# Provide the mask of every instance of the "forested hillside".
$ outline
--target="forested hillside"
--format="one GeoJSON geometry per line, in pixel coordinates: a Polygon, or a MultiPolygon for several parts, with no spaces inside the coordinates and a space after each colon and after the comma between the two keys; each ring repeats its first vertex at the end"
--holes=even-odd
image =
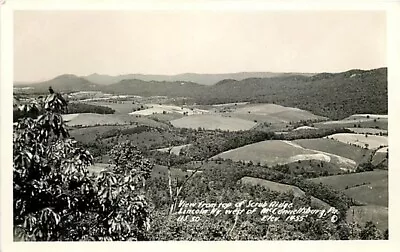
{"type": "Polygon", "coordinates": [[[363,113],[386,114],[388,110],[387,77],[387,67],[367,71],[359,70],[352,70],[341,73],[323,73],[312,76],[294,75],[266,78],[253,78],[241,80],[227,79],[210,86],[201,85],[192,82],[178,81],[171,82],[165,81],[146,81],[135,79],[127,79],[114,84],[104,86],[92,83],[88,80],[71,75],[63,75],[47,82],[32,84],[34,88],[31,92],[43,90],[50,86],[63,92],[97,90],[108,93],[152,96],[187,97],[186,103],[211,104],[248,101],[254,103],[273,103],[307,110],[315,114],[328,117],[332,119],[342,119],[353,114],[363,113]]]}
{"type": "Polygon", "coordinates": [[[124,94],[134,94],[146,96],[157,95],[162,95],[176,97],[189,97],[198,104],[212,104],[245,101],[263,103],[273,103],[307,110],[315,114],[328,117],[332,119],[342,119],[356,113],[367,113],[386,114],[388,109],[387,101],[387,67],[368,71],[354,70],[336,74],[324,73],[313,76],[289,76],[266,78],[252,78],[239,81],[231,79],[221,81],[211,86],[204,86],[192,83],[170,82],[154,82],[148,83],[137,80],[125,80],[105,88],[109,92],[114,92],[124,94]]]}

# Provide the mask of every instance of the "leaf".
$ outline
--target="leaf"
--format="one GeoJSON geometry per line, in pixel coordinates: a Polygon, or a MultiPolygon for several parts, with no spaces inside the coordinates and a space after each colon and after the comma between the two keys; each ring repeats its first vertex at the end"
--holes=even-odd
{"type": "Polygon", "coordinates": [[[55,221],[55,224],[58,225],[61,219],[61,218],[58,214],[53,212],[53,216],[55,221]]]}
{"type": "Polygon", "coordinates": [[[32,153],[28,152],[30,151],[25,150],[24,153],[27,157],[28,156],[29,159],[31,160],[33,156],[32,153]]]}

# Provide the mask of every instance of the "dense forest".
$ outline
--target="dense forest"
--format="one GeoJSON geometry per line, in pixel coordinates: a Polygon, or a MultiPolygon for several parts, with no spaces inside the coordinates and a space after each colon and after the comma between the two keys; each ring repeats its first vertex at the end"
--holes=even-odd
{"type": "Polygon", "coordinates": [[[116,111],[115,110],[109,107],[96,105],[78,102],[70,102],[68,106],[68,113],[72,114],[75,113],[88,113],[107,114],[112,114],[116,111]]]}
{"type": "Polygon", "coordinates": [[[226,161],[219,164],[209,164],[208,169],[202,170],[203,172],[194,176],[184,187],[181,197],[189,202],[197,202],[201,201],[210,202],[235,202],[245,199],[251,199],[260,202],[276,200],[294,202],[295,207],[309,206],[312,195],[332,205],[340,211],[340,219],[336,224],[326,219],[320,219],[310,216],[305,221],[299,222],[286,222],[282,221],[266,223],[260,220],[260,215],[242,215],[235,221],[234,215],[228,215],[221,218],[202,216],[200,222],[187,222],[181,223],[176,221],[176,216],[168,214],[169,205],[168,184],[167,178],[151,178],[148,182],[148,198],[152,199],[154,210],[153,220],[154,226],[147,239],[152,240],[273,240],[277,239],[296,240],[357,239],[383,239],[384,235],[371,223],[363,227],[354,223],[347,223],[344,219],[345,212],[352,204],[351,200],[341,193],[319,184],[308,182],[304,179],[263,167],[226,161]],[[306,192],[306,197],[300,198],[290,193],[280,193],[268,190],[263,187],[246,185],[238,182],[244,176],[261,178],[281,183],[295,185],[306,192]]]}

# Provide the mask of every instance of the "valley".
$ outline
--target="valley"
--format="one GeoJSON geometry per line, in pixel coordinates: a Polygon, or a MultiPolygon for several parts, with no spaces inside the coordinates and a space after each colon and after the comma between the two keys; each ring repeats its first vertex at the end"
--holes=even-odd
{"type": "Polygon", "coordinates": [[[293,75],[235,80],[223,80],[213,85],[162,81],[124,80],[106,85],[90,83],[99,76],[84,79],[73,76],[62,76],[46,82],[32,85],[32,89],[15,89],[17,98],[16,107],[41,93],[50,85],[57,91],[61,92],[73,109],[62,116],[71,136],[80,146],[90,150],[96,163],[88,168],[90,174],[96,175],[103,171],[112,170],[114,166],[109,166],[110,150],[119,143],[127,141],[138,147],[144,157],[155,164],[146,187],[160,190],[160,192],[149,192],[147,196],[152,199],[159,214],[167,209],[168,201],[166,182],[169,175],[177,185],[189,178],[182,196],[192,200],[198,200],[216,194],[229,198],[227,189],[242,197],[247,191],[259,197],[294,197],[303,200],[309,199],[311,205],[317,208],[335,207],[341,211],[341,221],[348,224],[352,223],[362,227],[369,221],[373,222],[383,234],[388,228],[388,116],[382,113],[387,112],[387,90],[380,78],[384,71],[380,69],[359,73],[367,84],[369,79],[379,80],[378,96],[374,95],[367,101],[353,100],[361,105],[350,105],[344,92],[342,98],[338,92],[331,93],[333,97],[327,98],[319,85],[334,86],[338,79],[346,81],[336,85],[344,85],[348,92],[357,87],[357,80],[348,77],[351,71],[327,76],[318,75],[293,75]],[[329,100],[335,100],[334,106],[329,100]]]}

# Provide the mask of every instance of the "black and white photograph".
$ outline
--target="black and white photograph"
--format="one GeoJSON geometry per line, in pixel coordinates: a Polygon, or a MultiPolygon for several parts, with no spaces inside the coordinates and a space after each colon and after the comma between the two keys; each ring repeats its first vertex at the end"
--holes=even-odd
{"type": "Polygon", "coordinates": [[[12,188],[8,188],[13,201],[6,206],[12,214],[12,240],[17,243],[57,241],[80,242],[119,241],[253,241],[388,240],[393,226],[389,224],[389,161],[389,146],[388,71],[388,18],[385,9],[299,9],[176,9],[50,9],[14,10],[12,17],[13,46],[12,103],[12,150],[12,188]]]}

